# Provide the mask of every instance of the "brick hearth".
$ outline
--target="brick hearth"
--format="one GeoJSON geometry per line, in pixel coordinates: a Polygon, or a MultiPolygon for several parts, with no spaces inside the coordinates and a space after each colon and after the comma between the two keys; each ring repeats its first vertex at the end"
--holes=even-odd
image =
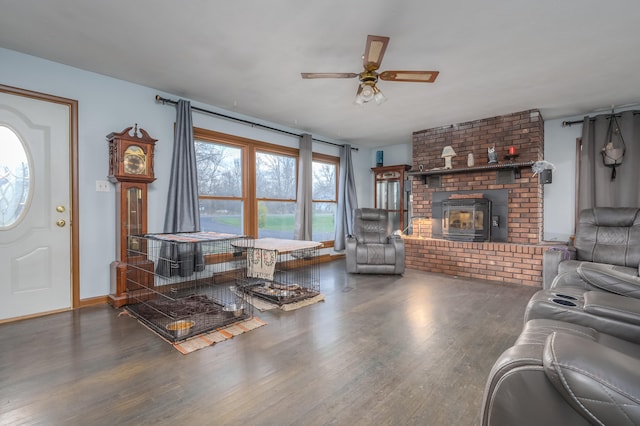
{"type": "Polygon", "coordinates": [[[421,164],[426,171],[445,165],[441,155],[443,148],[448,145],[452,146],[457,155],[452,161],[454,169],[467,169],[467,155],[472,152],[475,160],[475,169],[463,172],[440,175],[440,187],[430,188],[421,176],[414,175],[412,183],[413,199],[413,216],[421,219],[414,219],[414,235],[405,238],[407,267],[428,271],[481,279],[533,285],[542,285],[542,254],[546,247],[541,242],[543,219],[543,188],[529,167],[521,169],[521,178],[505,183],[498,183],[496,169],[477,170],[478,166],[487,165],[487,148],[495,146],[500,164],[507,164],[508,147],[514,146],[519,154],[516,162],[533,162],[543,159],[544,135],[544,120],[536,109],[507,115],[413,132],[413,171],[419,170],[421,164]],[[495,189],[508,189],[508,239],[506,243],[484,242],[456,242],[431,238],[432,196],[435,191],[472,191],[476,193],[495,189]]]}

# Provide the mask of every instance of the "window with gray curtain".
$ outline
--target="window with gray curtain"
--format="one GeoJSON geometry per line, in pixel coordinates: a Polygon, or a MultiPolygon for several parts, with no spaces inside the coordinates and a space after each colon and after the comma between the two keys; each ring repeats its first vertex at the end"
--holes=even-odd
{"type": "MultiPolygon", "coordinates": [[[[251,236],[293,239],[297,199],[297,184],[298,178],[296,174],[299,150],[263,142],[196,128],[194,132],[197,159],[201,225],[203,231],[239,233],[251,236]]],[[[309,170],[311,174],[310,187],[306,193],[311,203],[311,216],[312,238],[329,246],[333,245],[335,216],[337,201],[337,187],[338,157],[312,152],[309,170]]]]}
{"type": "MultiPolygon", "coordinates": [[[[578,189],[578,210],[596,207],[640,207],[640,111],[625,111],[616,113],[616,120],[626,148],[621,164],[616,167],[615,179],[612,179],[612,168],[604,165],[602,151],[608,141],[607,136],[610,120],[610,114],[599,115],[593,118],[585,117],[582,132],[578,189]]],[[[619,144],[618,140],[614,139],[614,143],[619,144]]]]}

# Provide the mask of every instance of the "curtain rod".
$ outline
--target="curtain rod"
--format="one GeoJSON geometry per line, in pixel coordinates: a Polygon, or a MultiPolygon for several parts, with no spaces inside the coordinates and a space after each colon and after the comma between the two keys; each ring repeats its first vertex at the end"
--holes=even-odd
{"type": "MultiPolygon", "coordinates": [[[[565,121],[564,120],[561,124],[562,127],[566,127],[570,126],[574,124],[581,124],[584,122],[584,118],[583,120],[565,121]]],[[[594,121],[596,117],[590,117],[589,119],[590,121],[594,121]]],[[[640,114],[640,112],[634,111],[633,114],[636,115],[640,114]]],[[[619,115],[621,112],[617,113],[616,112],[616,117],[620,117],[620,115],[619,115]]],[[[622,112],[626,112],[627,111],[622,111],[622,112]]]]}
{"type": "Polygon", "coordinates": [[[585,121],[583,120],[577,120],[573,121],[564,121],[561,123],[562,127],[566,127],[568,126],[570,127],[571,125],[580,123],[581,124],[585,121]]]}
{"type": "MultiPolygon", "coordinates": [[[[289,135],[300,137],[302,135],[284,130],[243,119],[223,114],[213,111],[193,106],[191,106],[191,110],[213,115],[230,120],[257,127],[289,135]]],[[[162,96],[156,94],[155,98],[156,102],[161,102],[163,105],[168,103],[174,105],[178,104],[178,101],[160,97],[162,96]]],[[[315,141],[339,147],[344,147],[344,145],[318,139],[312,137],[312,140],[315,141]]],[[[358,147],[351,147],[352,150],[358,151],[358,147]]]]}

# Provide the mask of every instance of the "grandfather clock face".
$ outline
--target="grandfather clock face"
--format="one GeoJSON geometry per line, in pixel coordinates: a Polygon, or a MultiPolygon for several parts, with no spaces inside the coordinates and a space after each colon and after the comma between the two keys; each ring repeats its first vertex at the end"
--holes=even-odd
{"type": "Polygon", "coordinates": [[[147,175],[147,158],[146,154],[143,149],[139,146],[135,145],[131,145],[126,148],[123,157],[123,170],[125,174],[130,175],[147,175]]]}

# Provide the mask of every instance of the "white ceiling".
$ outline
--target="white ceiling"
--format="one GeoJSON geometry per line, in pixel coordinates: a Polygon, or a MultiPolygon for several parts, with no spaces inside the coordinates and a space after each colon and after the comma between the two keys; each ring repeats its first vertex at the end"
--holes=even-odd
{"type": "Polygon", "coordinates": [[[337,140],[373,147],[410,142],[413,131],[537,108],[547,120],[640,103],[640,3],[636,0],[483,0],[328,0],[318,1],[282,0],[110,0],[106,1],[72,0],[0,0],[0,46],[150,87],[179,96],[337,140]],[[359,107],[353,103],[358,79],[302,80],[299,72],[360,72],[367,34],[387,36],[391,38],[381,69],[440,70],[439,78],[432,84],[379,81],[378,86],[389,100],[379,106],[372,102],[359,107]]]}

